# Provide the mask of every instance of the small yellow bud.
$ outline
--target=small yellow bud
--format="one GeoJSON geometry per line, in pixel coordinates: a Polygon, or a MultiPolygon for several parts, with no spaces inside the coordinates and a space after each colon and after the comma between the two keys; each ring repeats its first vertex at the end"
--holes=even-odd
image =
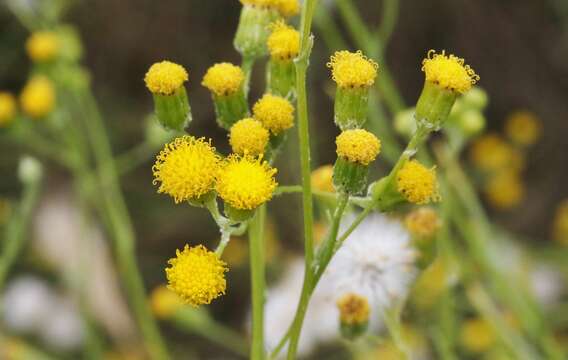
{"type": "Polygon", "coordinates": [[[381,144],[378,138],[374,134],[362,129],[356,129],[352,130],[347,130],[342,132],[336,139],[337,151],[337,155],[351,162],[367,165],[375,160],[381,149],[381,144]]]}
{"type": "Polygon", "coordinates": [[[298,55],[299,51],[300,35],[298,31],[292,27],[286,24],[282,21],[279,21],[271,25],[272,32],[268,38],[267,45],[272,59],[282,61],[290,61],[298,55]]]}
{"type": "Polygon", "coordinates": [[[525,192],[525,187],[517,170],[503,169],[492,176],[484,187],[484,191],[488,201],[493,207],[504,210],[512,208],[520,204],[523,199],[525,192]]]}
{"type": "Polygon", "coordinates": [[[480,318],[466,320],[462,325],[460,336],[460,340],[465,349],[473,353],[482,353],[490,349],[496,341],[496,335],[490,324],[485,319],[480,318]]]}
{"type": "Polygon", "coordinates": [[[219,63],[214,65],[208,69],[202,81],[202,85],[209,89],[214,94],[219,97],[233,95],[242,88],[245,77],[244,73],[241,68],[229,63],[225,62],[223,63],[219,63]]]}
{"type": "Polygon", "coordinates": [[[151,294],[150,301],[151,307],[153,312],[158,318],[165,319],[169,318],[174,315],[177,310],[184,306],[182,299],[174,292],[163,285],[161,285],[154,289],[151,294]]]}
{"type": "Polygon", "coordinates": [[[225,293],[226,289],[226,285],[225,274],[228,270],[225,262],[220,259],[218,255],[208,250],[202,244],[191,248],[187,244],[182,251],[176,250],[176,257],[168,261],[169,267],[165,269],[168,281],[168,288],[176,293],[182,298],[184,302],[194,307],[204,304],[210,304],[212,300],[225,293]]]}
{"type": "Polygon", "coordinates": [[[334,192],[335,190],[333,184],[333,165],[325,165],[318,168],[312,172],[311,177],[311,183],[314,190],[326,192],[334,192]]]}
{"type": "Polygon", "coordinates": [[[269,94],[266,94],[253,106],[253,114],[254,118],[262,123],[272,134],[277,135],[283,131],[292,127],[294,120],[294,107],[289,101],[282,97],[269,94]]]}
{"type": "Polygon", "coordinates": [[[362,87],[368,87],[373,85],[378,72],[378,64],[364,56],[360,50],[354,53],[347,51],[337,51],[331,58],[329,63],[327,63],[327,67],[332,69],[332,77],[339,87],[349,88],[362,87]]]}
{"type": "Polygon", "coordinates": [[[0,127],[4,127],[11,123],[14,119],[16,114],[16,101],[13,95],[7,92],[0,92],[0,127]]]}
{"type": "Polygon", "coordinates": [[[38,119],[47,116],[55,108],[55,90],[51,82],[47,77],[41,76],[36,76],[29,80],[29,81],[24,88],[20,96],[20,103],[23,111],[32,118],[38,119]]]}
{"type": "Polygon", "coordinates": [[[358,325],[366,323],[369,321],[370,311],[370,307],[367,298],[353,293],[349,293],[341,297],[337,302],[337,306],[339,310],[340,314],[340,319],[343,324],[352,325],[358,325]]]}
{"type": "Polygon", "coordinates": [[[188,81],[188,74],[184,67],[169,61],[161,61],[163,62],[156,63],[151,66],[145,76],[145,82],[148,89],[154,94],[171,95],[182,86],[184,82],[188,81]]]}
{"type": "Polygon", "coordinates": [[[522,170],[524,167],[524,158],[522,154],[508,143],[500,136],[493,133],[480,136],[472,145],[469,155],[471,162],[478,168],[483,171],[497,171],[504,168],[508,168],[516,170],[522,170]]]}
{"type": "Polygon", "coordinates": [[[397,174],[397,189],[409,202],[421,205],[431,202],[436,202],[440,200],[440,196],[438,192],[438,187],[435,169],[434,167],[429,169],[424,166],[415,160],[410,160],[404,164],[397,174]]]}
{"type": "Polygon", "coordinates": [[[540,138],[542,130],[542,124],[535,114],[527,111],[519,111],[510,115],[507,119],[505,125],[505,133],[513,142],[522,146],[527,146],[534,145],[540,138]]]}
{"type": "Polygon", "coordinates": [[[290,17],[298,15],[300,11],[300,4],[298,0],[279,0],[278,3],[278,10],[282,16],[286,17],[290,17]]]}
{"type": "Polygon", "coordinates": [[[440,227],[441,223],[437,213],[432,207],[421,207],[414,210],[407,215],[406,216],[404,222],[407,229],[413,236],[419,239],[429,239],[433,237],[440,227]]]}
{"type": "Polygon", "coordinates": [[[56,34],[50,31],[39,31],[34,33],[30,36],[26,42],[26,50],[28,55],[32,61],[37,62],[45,62],[54,59],[57,55],[59,48],[59,43],[58,38],[56,34]]]}
{"type": "Polygon", "coordinates": [[[264,128],[261,122],[251,118],[247,118],[239,121],[232,126],[230,130],[230,144],[234,153],[241,155],[250,154],[248,155],[257,156],[263,154],[269,139],[269,134],[268,130],[264,128]]]}
{"type": "Polygon", "coordinates": [[[475,72],[469,65],[465,65],[464,60],[453,55],[446,55],[444,50],[441,54],[437,54],[434,50],[430,50],[427,56],[423,61],[422,65],[422,70],[425,74],[427,81],[434,83],[445,89],[461,93],[467,92],[479,80],[479,76],[475,72]]]}

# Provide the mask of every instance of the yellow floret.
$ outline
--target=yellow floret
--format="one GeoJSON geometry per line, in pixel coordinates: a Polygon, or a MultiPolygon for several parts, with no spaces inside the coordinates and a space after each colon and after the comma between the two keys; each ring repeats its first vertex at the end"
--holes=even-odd
{"type": "Polygon", "coordinates": [[[459,58],[452,54],[446,55],[444,50],[441,54],[437,54],[434,50],[430,50],[427,56],[422,63],[422,71],[425,71],[426,80],[437,84],[446,89],[462,93],[467,92],[479,79],[479,77],[472,68],[464,63],[464,59],[459,58]]]}
{"type": "Polygon", "coordinates": [[[168,264],[172,267],[166,268],[166,272],[168,283],[168,288],[176,293],[188,304],[195,307],[204,304],[209,304],[214,299],[225,293],[226,287],[225,272],[228,271],[226,263],[221,260],[218,255],[208,250],[203,246],[190,247],[186,244],[183,251],[176,250],[176,257],[169,260],[168,264]]]}
{"type": "Polygon", "coordinates": [[[415,160],[410,160],[404,164],[397,174],[397,189],[409,202],[421,205],[434,201],[434,202],[439,201],[440,197],[438,191],[438,187],[436,173],[434,167],[430,169],[427,168],[415,160]]]}
{"type": "Polygon", "coordinates": [[[279,0],[278,3],[278,10],[282,16],[287,17],[291,17],[299,14],[300,10],[300,4],[298,0],[279,0]]]}
{"type": "Polygon", "coordinates": [[[330,61],[326,66],[332,70],[332,77],[339,87],[347,88],[360,87],[368,87],[373,85],[378,72],[378,64],[372,60],[364,56],[361,51],[354,52],[344,51],[338,51],[332,56],[330,61]]]}
{"type": "Polygon", "coordinates": [[[174,315],[176,311],[184,305],[181,297],[174,292],[163,285],[161,285],[154,289],[151,294],[150,301],[151,307],[153,312],[158,318],[165,319],[169,318],[174,315]]]}
{"type": "Polygon", "coordinates": [[[245,77],[244,73],[241,68],[229,63],[226,62],[220,63],[214,65],[208,69],[203,79],[202,84],[217,96],[228,96],[237,92],[243,85],[245,77]]]}
{"type": "Polygon", "coordinates": [[[335,189],[333,185],[333,165],[325,165],[318,168],[311,173],[311,184],[313,189],[318,191],[329,192],[335,192],[335,189]]]}
{"type": "Polygon", "coordinates": [[[0,92],[0,127],[8,125],[14,118],[16,114],[16,101],[13,95],[7,92],[0,92]]]}
{"type": "Polygon", "coordinates": [[[509,209],[518,205],[523,199],[525,192],[525,187],[518,172],[510,169],[503,169],[492,176],[484,187],[484,191],[488,201],[493,207],[500,209],[509,209]]]}
{"type": "Polygon", "coordinates": [[[34,33],[30,36],[26,42],[26,49],[29,57],[35,62],[41,62],[48,61],[54,59],[57,55],[59,47],[59,43],[58,38],[56,34],[50,31],[39,31],[34,33]]]}
{"type": "Polygon", "coordinates": [[[507,119],[505,125],[505,132],[512,141],[520,145],[527,146],[533,145],[539,140],[542,129],[542,125],[540,121],[534,113],[526,111],[519,111],[510,115],[507,119]]]}
{"type": "Polygon", "coordinates": [[[49,114],[55,108],[55,90],[51,82],[47,77],[41,76],[35,76],[25,86],[20,96],[20,103],[23,111],[28,115],[34,118],[42,118],[49,114]]]}
{"type": "Polygon", "coordinates": [[[554,240],[563,245],[568,245],[568,199],[564,199],[558,206],[555,213],[553,224],[553,234],[554,240]]]}
{"type": "Polygon", "coordinates": [[[470,153],[470,159],[475,166],[481,170],[486,171],[496,171],[505,168],[509,168],[517,170],[521,170],[524,166],[525,161],[522,154],[508,143],[499,135],[492,133],[479,137],[472,145],[470,153]]]}
{"type": "Polygon", "coordinates": [[[154,94],[171,95],[183,85],[188,79],[188,74],[184,67],[169,61],[164,61],[153,64],[145,75],[145,82],[148,89],[154,94]]]}
{"type": "Polygon", "coordinates": [[[362,129],[353,129],[344,131],[336,138],[337,151],[337,155],[349,161],[366,165],[375,160],[381,149],[381,143],[374,134],[362,129]]]}
{"type": "Polygon", "coordinates": [[[165,193],[173,197],[176,203],[188,200],[196,199],[214,189],[216,177],[219,171],[221,163],[221,157],[215,152],[215,148],[211,146],[211,142],[207,141],[203,138],[197,139],[191,136],[184,136],[175,139],[172,143],[166,144],[164,148],[158,155],[155,163],[153,167],[154,185],[160,184],[158,191],[160,193],[165,193]]]}
{"type": "Polygon", "coordinates": [[[492,347],[496,340],[495,332],[489,323],[485,320],[481,318],[466,320],[462,325],[460,336],[460,341],[465,348],[471,352],[476,353],[481,353],[487,351],[492,347]]]}
{"type": "Polygon", "coordinates": [[[292,27],[287,25],[283,21],[279,21],[271,25],[272,31],[267,41],[267,45],[271,55],[272,59],[283,61],[290,61],[298,55],[299,51],[300,35],[298,31],[292,27]]]}
{"type": "Polygon", "coordinates": [[[263,127],[262,123],[252,118],[247,118],[239,121],[232,126],[230,130],[230,144],[234,153],[241,155],[250,154],[248,155],[257,156],[264,153],[267,144],[269,139],[269,131],[263,127]]]}
{"type": "Polygon", "coordinates": [[[420,239],[427,239],[432,237],[437,231],[441,225],[439,217],[436,211],[430,207],[421,207],[414,210],[407,215],[404,222],[407,229],[412,235],[420,239]]]}
{"type": "Polygon", "coordinates": [[[235,209],[244,210],[252,210],[271,199],[277,186],[274,176],[277,170],[269,166],[269,164],[260,157],[245,156],[241,156],[233,154],[228,157],[219,175],[216,187],[219,196],[227,203],[235,209]]]}
{"type": "Polygon", "coordinates": [[[369,303],[366,297],[361,296],[353,293],[349,293],[341,297],[337,302],[337,306],[339,310],[340,314],[340,319],[343,324],[350,325],[359,325],[367,323],[369,321],[370,309],[369,303]]]}
{"type": "Polygon", "coordinates": [[[260,121],[272,134],[276,135],[283,131],[292,127],[294,119],[294,107],[288,100],[282,97],[269,94],[266,94],[253,106],[253,115],[255,119],[260,121]]]}

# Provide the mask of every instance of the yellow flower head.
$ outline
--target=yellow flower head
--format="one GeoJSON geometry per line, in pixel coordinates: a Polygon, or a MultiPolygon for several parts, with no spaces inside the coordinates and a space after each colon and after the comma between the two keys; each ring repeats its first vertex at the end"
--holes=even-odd
{"type": "Polygon", "coordinates": [[[150,301],[151,307],[153,312],[158,318],[165,319],[169,318],[174,315],[177,310],[181,308],[184,304],[181,298],[174,292],[163,285],[161,285],[154,289],[151,294],[150,301]]]}
{"type": "Polygon", "coordinates": [[[505,132],[512,141],[523,146],[529,146],[535,144],[540,138],[542,130],[542,125],[540,121],[534,113],[526,111],[519,111],[510,115],[507,119],[505,125],[505,132]]]}
{"type": "Polygon", "coordinates": [[[484,187],[485,194],[489,203],[496,208],[501,209],[509,209],[518,205],[523,199],[525,192],[525,187],[517,170],[503,169],[491,176],[491,177],[484,187]]]}
{"type": "Polygon", "coordinates": [[[354,52],[344,51],[337,51],[331,58],[329,63],[327,63],[327,67],[332,69],[332,77],[339,87],[347,88],[362,87],[368,87],[373,85],[379,68],[377,63],[363,55],[361,51],[354,52]]]}
{"type": "Polygon", "coordinates": [[[437,84],[443,88],[461,93],[467,92],[479,79],[479,77],[472,68],[464,63],[464,59],[459,58],[452,54],[446,55],[444,50],[441,54],[437,54],[434,50],[430,50],[427,56],[422,63],[422,70],[425,74],[426,80],[437,84]]]}
{"type": "Polygon", "coordinates": [[[202,81],[202,85],[209,89],[213,93],[217,96],[228,96],[237,92],[243,85],[245,77],[244,73],[241,68],[229,63],[226,62],[220,63],[214,65],[208,69],[202,81]]]}
{"type": "Polygon", "coordinates": [[[271,27],[272,32],[268,38],[267,43],[272,59],[283,61],[290,61],[298,55],[299,51],[300,35],[298,31],[292,27],[286,24],[282,21],[277,22],[272,24],[271,27]]]}
{"type": "Polygon", "coordinates": [[[0,128],[10,123],[14,118],[16,114],[16,101],[13,95],[7,92],[0,92],[0,128]]]}
{"type": "Polygon", "coordinates": [[[311,184],[313,189],[315,190],[327,192],[335,192],[335,189],[333,185],[333,165],[325,165],[318,168],[311,173],[311,184]]]}
{"type": "Polygon", "coordinates": [[[554,217],[553,228],[553,234],[554,240],[563,245],[568,245],[568,199],[564,199],[558,206],[554,217]]]}
{"type": "Polygon", "coordinates": [[[148,89],[154,94],[167,95],[171,95],[183,85],[188,79],[188,73],[184,67],[175,63],[168,61],[164,61],[153,64],[145,75],[145,82],[148,89]]]}
{"type": "Polygon", "coordinates": [[[35,62],[43,62],[48,61],[54,59],[57,55],[59,47],[59,43],[58,38],[56,34],[50,31],[39,31],[34,33],[30,36],[26,42],[26,49],[29,57],[35,62]]]}
{"type": "Polygon", "coordinates": [[[230,144],[234,153],[241,155],[250,154],[248,155],[257,156],[264,153],[267,144],[269,139],[269,131],[263,127],[262,123],[252,118],[246,118],[239,121],[232,126],[230,130],[230,144]]]}
{"type": "Polygon", "coordinates": [[[414,210],[407,215],[404,222],[407,229],[412,235],[420,239],[429,239],[435,234],[441,225],[439,217],[436,211],[430,207],[421,207],[414,210]]]}
{"type": "Polygon", "coordinates": [[[35,76],[27,83],[20,95],[20,103],[23,111],[30,116],[34,118],[42,118],[49,114],[54,109],[55,103],[55,90],[51,82],[47,77],[41,76],[35,76]]]}
{"type": "Polygon", "coordinates": [[[432,201],[439,201],[440,197],[438,191],[438,187],[436,173],[434,167],[430,169],[427,168],[414,159],[406,162],[397,174],[397,189],[409,202],[421,205],[426,204],[432,201]]]}
{"type": "Polygon", "coordinates": [[[221,163],[221,157],[215,152],[215,148],[203,138],[197,139],[191,136],[184,136],[175,139],[172,143],[166,144],[164,148],[158,155],[155,163],[152,169],[154,177],[154,184],[160,184],[158,191],[160,193],[166,193],[174,198],[176,203],[187,200],[196,199],[214,189],[216,177],[219,171],[221,163]]]}
{"type": "Polygon", "coordinates": [[[375,160],[381,149],[381,144],[378,138],[374,134],[362,129],[353,129],[344,131],[336,138],[336,143],[337,147],[336,151],[338,156],[345,159],[350,162],[359,163],[363,165],[367,165],[375,160]]]}
{"type": "Polygon", "coordinates": [[[253,106],[253,115],[255,119],[260,121],[272,134],[276,135],[283,131],[292,127],[294,119],[294,106],[286,99],[277,95],[266,94],[253,106]]]}
{"type": "Polygon", "coordinates": [[[191,248],[186,244],[183,251],[176,250],[176,257],[169,260],[168,263],[171,267],[165,269],[168,282],[168,288],[176,293],[182,298],[184,302],[194,307],[204,304],[209,304],[214,299],[225,293],[226,287],[226,281],[224,273],[228,271],[226,263],[221,260],[216,253],[207,250],[202,244],[191,248]]]}
{"type": "Polygon", "coordinates": [[[291,17],[299,14],[300,10],[300,4],[298,0],[279,0],[278,3],[278,10],[282,16],[287,17],[291,17]]]}
{"type": "Polygon", "coordinates": [[[240,1],[243,5],[247,5],[256,7],[263,8],[277,9],[282,0],[240,0],[240,1]]]}
{"type": "Polygon", "coordinates": [[[521,170],[524,166],[524,159],[523,155],[500,136],[492,133],[479,137],[472,145],[469,156],[472,163],[481,170],[486,171],[496,171],[505,168],[511,168],[517,170],[521,170]]]}
{"type": "Polygon", "coordinates": [[[339,310],[340,314],[340,319],[343,324],[350,325],[359,325],[367,323],[369,321],[370,309],[369,303],[366,297],[360,296],[356,294],[352,293],[348,293],[341,297],[337,302],[337,306],[339,310]]]}
{"type": "Polygon", "coordinates": [[[269,166],[269,164],[260,157],[253,157],[249,155],[241,156],[233,154],[229,156],[220,172],[217,182],[216,187],[219,196],[227,203],[235,209],[246,210],[252,210],[271,199],[277,184],[274,178],[277,170],[269,166]]]}
{"type": "Polygon", "coordinates": [[[496,336],[494,331],[490,324],[485,320],[481,318],[476,318],[465,321],[462,325],[460,333],[460,341],[465,348],[471,352],[476,353],[482,353],[490,349],[496,341],[496,336]]]}

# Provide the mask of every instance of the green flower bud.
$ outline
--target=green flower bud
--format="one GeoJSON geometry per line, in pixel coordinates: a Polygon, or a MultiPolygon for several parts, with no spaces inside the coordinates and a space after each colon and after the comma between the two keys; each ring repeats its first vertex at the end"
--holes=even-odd
{"type": "Polygon", "coordinates": [[[296,80],[295,66],[292,61],[284,61],[272,60],[268,62],[267,69],[267,83],[269,93],[277,95],[286,98],[293,98],[295,95],[295,78],[296,80]]]}
{"type": "Polygon", "coordinates": [[[267,40],[270,33],[269,25],[280,18],[278,11],[270,7],[254,6],[246,4],[242,8],[238,26],[234,41],[234,45],[236,49],[243,57],[250,58],[264,57],[267,53],[267,40]]]}
{"type": "Polygon", "coordinates": [[[357,128],[361,128],[367,120],[368,109],[369,87],[353,88],[347,88],[337,87],[334,107],[335,115],[334,119],[337,126],[344,130],[357,128]]]}
{"type": "Polygon", "coordinates": [[[355,195],[364,191],[368,180],[368,166],[357,163],[351,162],[340,157],[335,162],[333,174],[333,183],[337,192],[350,194],[351,195],[355,195]]]}
{"type": "Polygon", "coordinates": [[[424,123],[424,125],[432,128],[437,131],[443,124],[448,117],[458,95],[455,91],[445,89],[430,81],[426,81],[423,90],[417,103],[415,116],[417,121],[424,123]]]}

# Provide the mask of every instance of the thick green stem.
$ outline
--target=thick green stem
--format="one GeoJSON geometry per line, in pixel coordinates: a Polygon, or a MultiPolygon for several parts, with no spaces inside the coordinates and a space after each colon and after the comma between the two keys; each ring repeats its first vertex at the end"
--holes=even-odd
{"type": "Polygon", "coordinates": [[[249,229],[249,252],[251,277],[252,297],[252,344],[250,358],[252,360],[261,360],[265,358],[264,349],[264,307],[265,285],[264,232],[264,227],[266,212],[266,206],[262,205],[258,210],[251,222],[249,229]]]}

